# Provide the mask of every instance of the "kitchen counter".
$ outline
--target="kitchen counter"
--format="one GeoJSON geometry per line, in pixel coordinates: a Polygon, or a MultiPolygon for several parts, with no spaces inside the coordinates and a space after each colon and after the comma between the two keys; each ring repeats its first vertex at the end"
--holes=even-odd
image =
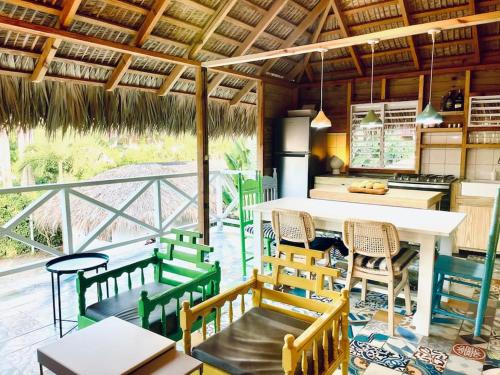
{"type": "Polygon", "coordinates": [[[346,202],[373,204],[411,208],[428,209],[434,209],[441,199],[443,194],[438,192],[400,189],[391,188],[385,195],[379,195],[359,193],[352,193],[348,191],[346,186],[330,186],[326,187],[322,187],[310,190],[310,197],[316,199],[332,200],[346,202]]]}

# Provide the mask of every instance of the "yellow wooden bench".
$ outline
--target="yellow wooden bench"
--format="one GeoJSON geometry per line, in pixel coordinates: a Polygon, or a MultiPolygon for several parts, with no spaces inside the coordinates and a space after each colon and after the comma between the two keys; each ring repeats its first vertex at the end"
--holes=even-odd
{"type": "Polygon", "coordinates": [[[330,374],[342,365],[342,375],[347,375],[349,355],[348,324],[349,304],[347,289],[340,292],[325,289],[325,278],[330,277],[338,277],[341,272],[332,268],[310,265],[313,257],[323,258],[323,252],[289,246],[280,245],[279,252],[285,255],[284,259],[264,256],[263,261],[272,264],[273,273],[269,275],[260,275],[255,269],[251,278],[242,284],[192,307],[185,301],[181,310],[180,321],[183,332],[185,352],[204,362],[204,374],[330,374]],[[308,290],[321,297],[327,297],[332,302],[324,302],[295,295],[276,290],[276,286],[286,286],[308,290]],[[202,319],[201,334],[203,341],[192,348],[191,337],[191,325],[202,319]],[[207,338],[207,316],[216,311],[215,334],[207,338]],[[228,302],[228,315],[229,325],[222,329],[221,324],[222,307],[228,302]],[[241,318],[234,319],[233,303],[237,298],[241,298],[241,318]],[[244,296],[252,290],[252,308],[246,312],[244,296]],[[313,280],[299,276],[301,272],[313,274],[313,280]],[[301,263],[295,260],[296,255],[307,261],[301,263]],[[299,271],[289,273],[290,269],[299,271]]]}

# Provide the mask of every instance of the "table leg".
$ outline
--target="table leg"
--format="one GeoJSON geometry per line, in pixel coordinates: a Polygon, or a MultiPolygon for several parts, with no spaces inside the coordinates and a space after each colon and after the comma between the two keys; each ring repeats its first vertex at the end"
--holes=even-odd
{"type": "Polygon", "coordinates": [[[43,375],[43,367],[41,363],[39,363],[39,371],[40,375],[43,375]]]}
{"type": "Polygon", "coordinates": [[[52,300],[53,317],[53,321],[54,327],[56,324],[56,316],[55,303],[55,299],[54,280],[54,275],[51,271],[51,282],[52,300]]]}
{"type": "Polygon", "coordinates": [[[430,235],[426,236],[422,236],[420,242],[418,283],[417,306],[417,310],[413,318],[413,322],[416,328],[417,333],[428,336],[431,322],[431,314],[433,287],[434,268],[435,258],[435,251],[436,237],[430,235]]]}
{"type": "Polygon", "coordinates": [[[58,308],[59,322],[59,326],[60,338],[64,337],[63,336],[62,331],[62,323],[61,304],[60,285],[60,276],[61,275],[57,274],[57,285],[58,303],[58,308]]]}
{"type": "Polygon", "coordinates": [[[258,269],[259,273],[263,273],[262,254],[263,256],[263,227],[262,214],[259,212],[254,212],[253,225],[254,223],[254,232],[253,236],[254,242],[254,267],[258,269]]]}

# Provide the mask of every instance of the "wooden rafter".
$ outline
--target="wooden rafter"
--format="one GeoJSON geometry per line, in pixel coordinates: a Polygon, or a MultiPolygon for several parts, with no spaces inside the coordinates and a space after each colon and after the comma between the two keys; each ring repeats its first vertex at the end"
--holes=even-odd
{"type": "MultiPolygon", "coordinates": [[[[280,48],[288,48],[292,46],[296,41],[307,29],[317,18],[329,5],[329,0],[321,0],[308,14],[304,19],[289,35],[283,43],[281,43],[280,48]]],[[[250,81],[235,95],[231,101],[231,105],[237,104],[247,93],[251,91],[255,84],[255,81],[250,81]]],[[[262,75],[269,71],[272,67],[277,61],[275,60],[267,60],[264,64],[259,70],[259,75],[262,75]]]]}
{"type": "MultiPolygon", "coordinates": [[[[43,50],[32,74],[31,79],[34,82],[41,82],[43,79],[62,41],[56,38],[48,38],[44,45],[43,50]]],[[[59,26],[66,29],[72,22],[79,6],[82,0],[66,0],[64,6],[59,16],[59,26]]]]}
{"type": "MultiPolygon", "coordinates": [[[[287,79],[292,80],[298,76],[297,82],[298,80],[299,82],[302,76],[305,71],[311,57],[312,53],[307,53],[304,57],[303,61],[295,66],[287,75],[287,79]]],[[[313,34],[311,42],[313,43],[317,42],[327,18],[329,13],[330,8],[328,6],[323,13],[313,34]]]]}
{"type": "Polygon", "coordinates": [[[290,56],[312,52],[322,49],[333,49],[344,48],[355,45],[366,44],[370,39],[388,40],[426,33],[430,28],[440,28],[444,30],[448,30],[485,24],[492,23],[500,21],[500,10],[490,12],[467,16],[412,25],[404,27],[400,27],[366,34],[362,34],[346,38],[327,41],[305,45],[279,49],[262,53],[257,53],[244,56],[203,62],[201,65],[209,68],[214,67],[238,64],[240,63],[280,58],[286,56],[290,56]]]}
{"type": "MultiPolygon", "coordinates": [[[[268,11],[264,14],[251,33],[247,36],[243,42],[236,50],[233,54],[235,56],[239,56],[244,55],[261,35],[272,21],[279,13],[287,3],[287,0],[276,0],[272,5],[268,11]]],[[[208,86],[208,94],[209,96],[214,92],[217,87],[224,79],[226,75],[218,74],[212,78],[208,86]]]]}
{"type": "MultiPolygon", "coordinates": [[[[478,30],[477,26],[473,26],[471,31],[472,33],[473,45],[474,57],[475,55],[474,62],[478,64],[479,64],[481,60],[481,55],[479,41],[478,34],[478,30]]],[[[469,13],[472,14],[476,14],[476,8],[475,1],[469,1],[469,13]]]]}
{"type": "MultiPolygon", "coordinates": [[[[420,70],[420,64],[413,36],[408,36],[407,38],[407,42],[410,49],[410,53],[411,53],[414,65],[416,70],[420,70]]],[[[405,26],[410,26],[411,23],[410,16],[407,10],[408,8],[407,3],[406,5],[406,0],[399,0],[399,7],[403,20],[405,26]]]]}
{"type": "MultiPolygon", "coordinates": [[[[132,43],[135,46],[141,47],[150,35],[152,31],[161,18],[166,9],[170,3],[170,0],[156,0],[153,5],[152,9],[148,13],[145,19],[133,40],[132,43]]],[[[132,55],[128,54],[123,54],[116,68],[111,74],[105,87],[106,91],[111,91],[115,89],[130,66],[133,59],[132,55]]]]}
{"type": "MultiPolygon", "coordinates": [[[[227,0],[220,3],[218,9],[212,16],[205,26],[197,35],[194,43],[189,50],[185,53],[184,57],[188,58],[192,58],[198,54],[208,40],[215,32],[217,28],[237,2],[237,0],[227,0]]],[[[158,95],[163,96],[167,94],[173,87],[177,81],[182,75],[186,69],[186,67],[178,64],[165,79],[158,91],[158,95]]]]}
{"type": "MultiPolygon", "coordinates": [[[[351,35],[348,26],[346,18],[342,11],[340,1],[338,0],[330,0],[330,3],[333,9],[337,19],[339,27],[342,31],[343,37],[350,37],[351,35]]],[[[348,46],[348,50],[351,56],[356,69],[359,75],[363,75],[363,68],[362,63],[357,54],[353,46],[348,46]]]]}

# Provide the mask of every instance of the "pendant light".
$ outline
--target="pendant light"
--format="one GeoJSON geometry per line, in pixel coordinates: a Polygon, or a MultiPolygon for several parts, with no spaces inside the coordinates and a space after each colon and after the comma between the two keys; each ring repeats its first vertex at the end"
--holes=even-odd
{"type": "MultiPolygon", "coordinates": [[[[361,121],[360,126],[363,127],[379,127],[383,126],[383,122],[376,114],[371,108],[361,121]]],[[[374,66],[374,49],[375,45],[379,43],[379,39],[373,39],[368,41],[368,43],[371,47],[372,60],[371,63],[371,80],[370,99],[370,103],[373,104],[373,88],[374,66]]]]}
{"type": "Polygon", "coordinates": [[[321,49],[317,51],[320,52],[321,56],[321,82],[320,105],[320,110],[316,117],[312,120],[311,125],[312,128],[327,128],[332,126],[331,122],[328,118],[323,111],[323,73],[324,57],[324,53],[328,50],[324,49],[321,49]]]}
{"type": "Polygon", "coordinates": [[[421,113],[416,116],[416,123],[426,125],[437,125],[442,123],[443,119],[441,115],[435,110],[431,103],[432,93],[433,67],[434,58],[435,38],[436,34],[440,32],[440,29],[432,29],[427,32],[431,35],[432,39],[431,67],[430,72],[429,96],[429,100],[427,105],[421,113]]]}

